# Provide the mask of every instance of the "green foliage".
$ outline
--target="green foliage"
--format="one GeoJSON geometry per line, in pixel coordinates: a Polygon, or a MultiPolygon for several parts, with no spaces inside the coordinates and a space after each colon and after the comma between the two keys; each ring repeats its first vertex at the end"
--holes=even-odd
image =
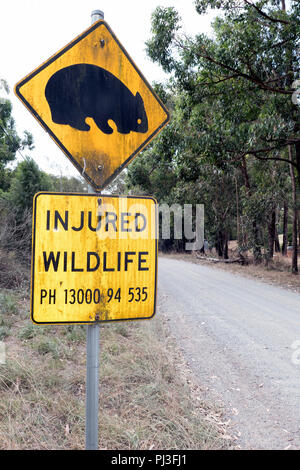
{"type": "Polygon", "coordinates": [[[133,194],[151,194],[158,198],[161,202],[172,202],[172,191],[176,184],[178,177],[174,161],[174,157],[181,144],[181,138],[175,124],[172,123],[165,128],[149,147],[143,152],[141,156],[132,163],[129,167],[127,177],[127,184],[133,194]]]}
{"type": "Polygon", "coordinates": [[[31,158],[26,158],[25,160],[18,164],[13,176],[9,192],[8,197],[13,206],[20,215],[27,209],[31,209],[32,207],[33,196],[38,192],[43,190],[47,191],[53,189],[51,178],[45,173],[39,170],[38,166],[31,158]]]}
{"type": "Polygon", "coordinates": [[[236,8],[236,1],[196,1],[196,8],[199,13],[205,12],[208,6],[225,9],[226,14],[223,18],[219,17],[213,23],[215,38],[211,39],[201,34],[193,38],[179,35],[180,23],[178,15],[174,9],[166,8],[157,8],[153,15],[151,40],[147,44],[147,52],[151,58],[161,64],[165,71],[173,73],[176,79],[176,86],[188,94],[188,105],[203,108],[203,99],[206,100],[205,109],[224,116],[228,120],[238,126],[232,135],[243,141],[246,152],[265,150],[284,147],[299,122],[299,109],[291,102],[292,82],[298,78],[299,70],[299,56],[298,52],[300,32],[299,6],[294,1],[289,12],[281,11],[280,2],[260,1],[260,8],[255,8],[248,2],[242,2],[245,8],[236,8]],[[243,128],[239,129],[240,116],[247,126],[252,139],[243,139],[243,128]],[[252,129],[248,128],[251,121],[255,124],[252,129]],[[261,147],[260,143],[270,143],[261,147]]]}
{"type": "Polygon", "coordinates": [[[300,108],[292,103],[293,81],[299,77],[300,65],[299,55],[300,21],[299,2],[293,1],[284,10],[284,2],[277,0],[263,0],[256,2],[225,0],[196,0],[195,5],[197,13],[202,14],[210,8],[221,9],[223,15],[216,18],[212,24],[214,36],[210,37],[201,34],[191,37],[180,33],[181,25],[179,16],[175,9],[158,7],[153,13],[152,24],[152,38],[146,43],[148,56],[171,75],[168,85],[158,89],[172,110],[172,122],[144,153],[142,159],[130,166],[128,174],[128,187],[147,193],[154,194],[161,203],[205,203],[205,225],[206,237],[219,248],[234,232],[238,238],[240,250],[252,249],[257,257],[262,249],[267,254],[273,211],[280,213],[285,200],[291,205],[291,189],[287,145],[294,143],[296,158],[293,162],[296,174],[300,175],[300,127],[300,108]]]}
{"type": "Polygon", "coordinates": [[[11,103],[8,99],[4,98],[0,98],[0,165],[2,170],[8,162],[14,160],[16,152],[21,145],[21,140],[17,135],[15,129],[15,124],[13,119],[11,115],[12,109],[11,103]]]}
{"type": "MultiPolygon", "coordinates": [[[[8,261],[13,253],[23,262],[28,264],[30,260],[31,244],[32,222],[32,212],[33,198],[36,193],[43,190],[52,190],[53,186],[50,176],[40,170],[35,162],[31,159],[27,157],[24,161],[20,162],[14,170],[10,172],[10,183],[6,192],[0,192],[0,213],[2,223],[0,227],[0,249],[5,250],[5,257],[8,261]]],[[[14,265],[9,263],[5,269],[6,275],[0,277],[0,283],[5,286],[9,287],[19,283],[19,277],[18,273],[9,272],[9,267],[14,265]],[[7,278],[9,285],[4,281],[7,278]]],[[[1,255],[4,256],[4,251],[1,255]]]]}
{"type": "Polygon", "coordinates": [[[10,91],[9,88],[8,83],[2,78],[0,78],[0,90],[3,89],[4,89],[4,90],[8,95],[10,91]]]}
{"type": "Polygon", "coordinates": [[[177,12],[171,7],[162,8],[158,6],[152,15],[152,26],[151,30],[153,34],[152,38],[146,44],[146,50],[150,58],[155,61],[159,61],[163,68],[167,72],[171,72],[174,67],[175,63],[174,59],[172,57],[172,43],[174,40],[176,31],[180,28],[179,24],[180,18],[177,12]]]}
{"type": "MultiPolygon", "coordinates": [[[[17,151],[27,148],[30,150],[33,148],[33,136],[27,131],[25,130],[23,140],[18,136],[16,132],[14,120],[12,116],[12,104],[8,98],[0,97],[0,190],[6,191],[8,189],[10,182],[10,171],[6,167],[7,164],[15,159],[17,151]]],[[[9,89],[7,82],[3,79],[0,79],[0,90],[3,89],[8,95],[9,89]]]]}
{"type": "Polygon", "coordinates": [[[51,189],[56,192],[69,192],[73,193],[76,192],[81,193],[86,192],[87,184],[82,178],[70,177],[62,176],[47,175],[49,179],[51,182],[51,189]]]}

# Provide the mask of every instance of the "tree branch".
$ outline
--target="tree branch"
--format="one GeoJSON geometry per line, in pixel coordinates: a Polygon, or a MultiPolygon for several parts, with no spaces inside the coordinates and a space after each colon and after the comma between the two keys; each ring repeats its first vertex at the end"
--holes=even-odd
{"type": "Polygon", "coordinates": [[[275,18],[271,17],[267,14],[258,8],[257,5],[254,4],[247,0],[244,0],[244,4],[245,3],[249,6],[253,7],[259,14],[268,20],[274,23],[279,23],[288,25],[290,22],[286,20],[280,19],[275,18]]]}
{"type": "MultiPolygon", "coordinates": [[[[252,76],[234,68],[222,62],[220,62],[209,55],[203,45],[202,49],[202,53],[195,52],[196,56],[203,59],[203,58],[216,65],[231,72],[233,75],[227,78],[236,78],[241,77],[256,84],[262,89],[270,91],[276,93],[287,95],[292,95],[293,91],[288,91],[281,88],[275,88],[267,85],[267,83],[262,81],[262,80],[255,76],[252,76]]],[[[176,45],[186,51],[187,47],[177,39],[175,42],[176,45]]]]}
{"type": "Polygon", "coordinates": [[[253,151],[247,152],[249,154],[253,154],[255,157],[256,158],[263,161],[280,161],[288,163],[292,165],[296,168],[298,168],[297,167],[296,163],[290,161],[290,160],[278,157],[267,157],[265,158],[258,155],[257,156],[257,152],[253,151]]]}
{"type": "Polygon", "coordinates": [[[239,75],[234,74],[232,75],[231,75],[221,79],[221,78],[215,81],[212,79],[213,80],[209,83],[210,82],[201,82],[201,85],[209,86],[210,85],[215,85],[229,80],[238,76],[239,75]]]}

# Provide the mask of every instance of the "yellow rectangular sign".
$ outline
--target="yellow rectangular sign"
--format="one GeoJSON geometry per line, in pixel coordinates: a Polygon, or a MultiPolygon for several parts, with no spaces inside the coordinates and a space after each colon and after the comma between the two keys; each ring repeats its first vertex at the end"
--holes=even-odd
{"type": "Polygon", "coordinates": [[[33,228],[31,309],[31,318],[36,324],[84,323],[151,318],[155,314],[157,271],[157,204],[152,197],[124,197],[92,194],[50,193],[42,192],[35,195],[34,201],[33,228]]]}

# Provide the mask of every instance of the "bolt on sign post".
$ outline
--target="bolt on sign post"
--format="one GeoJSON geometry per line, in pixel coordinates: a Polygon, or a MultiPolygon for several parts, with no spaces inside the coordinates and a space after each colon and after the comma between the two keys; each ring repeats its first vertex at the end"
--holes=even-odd
{"type": "Polygon", "coordinates": [[[21,80],[15,87],[15,93],[94,189],[101,190],[119,174],[128,164],[153,138],[169,122],[169,114],[167,110],[108,25],[101,19],[21,80]]]}
{"type": "Polygon", "coordinates": [[[59,324],[86,323],[146,319],[153,317],[155,310],[157,267],[157,203],[152,197],[125,197],[91,194],[45,193],[41,192],[34,196],[31,307],[31,319],[38,324],[59,324]]]}

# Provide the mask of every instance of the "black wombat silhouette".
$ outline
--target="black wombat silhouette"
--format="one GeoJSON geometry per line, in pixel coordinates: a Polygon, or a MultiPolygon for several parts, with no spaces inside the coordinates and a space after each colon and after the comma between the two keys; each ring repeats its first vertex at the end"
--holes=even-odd
{"type": "Polygon", "coordinates": [[[148,132],[148,121],[142,98],[138,92],[134,95],[117,77],[101,67],[89,64],[76,64],[64,68],[54,73],[48,81],[45,90],[45,95],[50,108],[53,122],[70,126],[81,131],[89,131],[90,127],[85,121],[87,117],[92,118],[99,129],[106,134],[112,134],[113,130],[108,123],[109,119],[113,120],[117,127],[117,131],[122,134],[127,134],[132,131],[142,133],[148,132]]]}

